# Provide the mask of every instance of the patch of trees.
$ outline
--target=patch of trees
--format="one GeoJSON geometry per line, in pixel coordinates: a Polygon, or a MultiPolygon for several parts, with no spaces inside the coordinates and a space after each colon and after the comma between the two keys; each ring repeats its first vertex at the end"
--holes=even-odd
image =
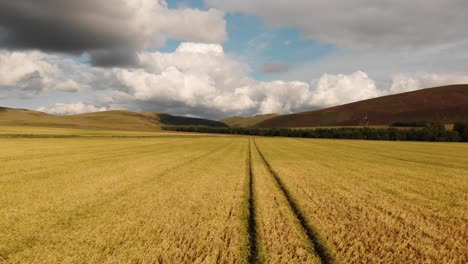
{"type": "Polygon", "coordinates": [[[437,123],[427,123],[426,127],[414,129],[398,129],[393,127],[387,128],[370,128],[366,127],[358,128],[348,128],[344,127],[340,128],[296,129],[284,128],[274,128],[270,129],[256,128],[236,128],[232,127],[226,128],[219,128],[203,126],[166,126],[165,129],[174,131],[229,134],[242,135],[246,135],[291,137],[312,138],[347,139],[378,140],[405,141],[427,141],[450,142],[457,142],[463,140],[468,141],[468,122],[466,123],[457,125],[457,130],[447,130],[443,124],[437,123]]]}

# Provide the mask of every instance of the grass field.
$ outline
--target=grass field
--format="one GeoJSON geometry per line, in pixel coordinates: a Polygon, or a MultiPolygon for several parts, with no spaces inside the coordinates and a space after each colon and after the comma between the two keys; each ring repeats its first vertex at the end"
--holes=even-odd
{"type": "Polygon", "coordinates": [[[165,133],[77,130],[48,128],[0,127],[0,263],[468,263],[468,145],[460,143],[430,143],[272,138],[165,133]],[[59,135],[74,135],[70,139],[59,135]]]}

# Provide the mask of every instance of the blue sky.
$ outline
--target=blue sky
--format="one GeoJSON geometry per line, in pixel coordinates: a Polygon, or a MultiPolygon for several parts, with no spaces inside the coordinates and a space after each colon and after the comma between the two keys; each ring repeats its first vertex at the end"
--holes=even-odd
{"type": "Polygon", "coordinates": [[[253,15],[239,14],[227,15],[227,27],[229,36],[229,40],[224,45],[225,51],[239,54],[243,54],[254,71],[254,76],[259,79],[271,79],[275,76],[269,76],[264,74],[258,70],[261,65],[270,61],[279,61],[289,64],[293,67],[300,67],[302,64],[311,62],[324,56],[330,55],[337,50],[333,46],[314,42],[313,40],[300,38],[300,33],[297,29],[287,28],[268,28],[261,19],[253,15]]]}
{"type": "MultiPolygon", "coordinates": [[[[273,80],[279,77],[275,74],[264,74],[260,69],[262,64],[273,61],[279,61],[288,64],[293,68],[301,67],[302,64],[309,63],[328,55],[338,52],[336,48],[329,44],[321,44],[309,39],[303,39],[298,29],[284,27],[280,28],[267,27],[262,19],[257,16],[243,13],[226,14],[228,39],[223,45],[225,52],[234,54],[243,57],[251,67],[253,77],[260,80],[273,80]]],[[[167,4],[172,8],[176,8],[180,5],[189,6],[194,8],[207,9],[202,0],[192,0],[188,1],[170,0],[167,4]]],[[[173,39],[169,39],[161,51],[166,52],[171,52],[175,50],[181,41],[173,39]]]]}
{"type": "MultiPolygon", "coordinates": [[[[260,69],[262,64],[273,61],[279,61],[287,64],[294,68],[298,68],[303,64],[312,62],[325,56],[330,55],[338,51],[333,45],[327,44],[321,44],[309,39],[302,38],[299,30],[287,27],[275,28],[266,26],[264,21],[258,16],[238,12],[226,14],[225,18],[227,23],[227,29],[228,39],[223,45],[224,51],[241,57],[249,64],[252,69],[252,76],[257,79],[262,80],[273,80],[279,77],[275,74],[265,74],[260,69]]],[[[189,7],[204,10],[208,9],[203,0],[168,0],[167,3],[169,8],[189,7]]],[[[158,50],[162,52],[173,52],[183,41],[169,38],[166,42],[165,46],[158,50]]]]}
{"type": "Polygon", "coordinates": [[[180,6],[181,5],[185,5],[193,8],[202,9],[206,9],[206,7],[203,0],[168,0],[167,3],[170,8],[176,8],[180,6]]]}

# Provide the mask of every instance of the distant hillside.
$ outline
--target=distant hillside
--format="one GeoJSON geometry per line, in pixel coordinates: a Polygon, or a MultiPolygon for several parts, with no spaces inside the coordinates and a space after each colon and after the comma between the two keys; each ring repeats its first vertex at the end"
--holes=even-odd
{"type": "Polygon", "coordinates": [[[367,118],[369,125],[388,125],[398,122],[433,121],[442,122],[448,124],[459,121],[468,120],[468,85],[453,85],[426,89],[371,99],[314,111],[278,116],[264,121],[256,125],[256,127],[266,128],[281,127],[304,127],[327,126],[353,126],[360,125],[367,122],[365,118],[367,118]]]}
{"type": "Polygon", "coordinates": [[[200,125],[220,127],[226,125],[216,121],[194,118],[180,117],[164,114],[147,112],[145,113],[139,113],[127,111],[116,110],[64,116],[56,116],[41,112],[22,109],[15,109],[0,107],[0,125],[29,126],[66,127],[117,130],[150,131],[161,130],[161,125],[200,125]]]}
{"type": "Polygon", "coordinates": [[[227,118],[219,121],[231,127],[251,127],[261,122],[277,116],[279,115],[277,114],[266,114],[264,115],[257,115],[250,117],[246,117],[238,116],[227,118]]]}
{"type": "Polygon", "coordinates": [[[167,125],[173,125],[196,126],[200,126],[221,127],[228,127],[227,125],[221,122],[206,119],[198,118],[185,117],[179,116],[175,116],[167,114],[159,114],[159,119],[162,124],[167,125]]]}

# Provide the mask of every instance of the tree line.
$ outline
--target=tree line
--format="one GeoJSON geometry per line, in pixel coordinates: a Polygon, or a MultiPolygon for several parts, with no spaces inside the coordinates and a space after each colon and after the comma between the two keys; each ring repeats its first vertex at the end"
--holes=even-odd
{"type": "Polygon", "coordinates": [[[430,124],[430,122],[424,121],[415,121],[413,122],[396,122],[391,125],[391,126],[398,127],[424,127],[430,124]]]}
{"type": "Polygon", "coordinates": [[[394,127],[384,128],[354,127],[303,129],[279,128],[237,128],[229,127],[225,128],[219,127],[197,126],[165,126],[164,129],[174,131],[208,133],[232,134],[239,135],[254,135],[259,136],[284,137],[318,138],[341,139],[383,140],[400,141],[422,141],[445,142],[459,142],[461,141],[468,142],[468,122],[459,123],[455,124],[453,130],[447,130],[443,124],[432,122],[426,122],[425,126],[420,128],[415,128],[399,129],[394,127]]]}

